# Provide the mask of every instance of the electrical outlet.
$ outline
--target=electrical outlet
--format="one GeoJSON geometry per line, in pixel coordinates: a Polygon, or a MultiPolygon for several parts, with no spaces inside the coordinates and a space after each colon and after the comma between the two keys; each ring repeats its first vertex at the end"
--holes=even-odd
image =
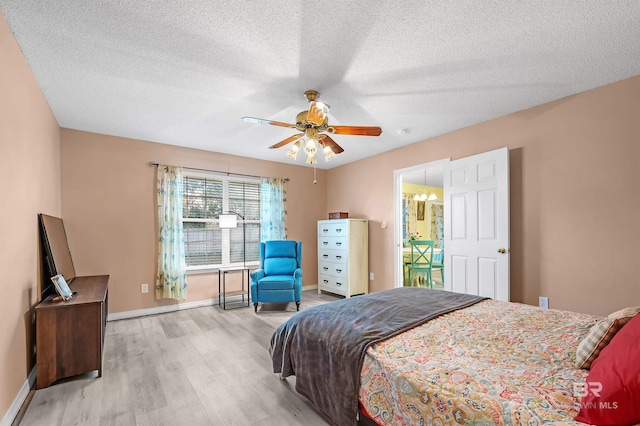
{"type": "Polygon", "coordinates": [[[370,272],[370,281],[373,281],[374,279],[374,273],[372,272],[370,272]]]}
{"type": "Polygon", "coordinates": [[[539,307],[545,309],[549,309],[549,302],[548,297],[539,296],[539,307]]]}
{"type": "Polygon", "coordinates": [[[142,285],[141,283],[141,293],[148,293],[148,285],[147,283],[143,283],[142,285]]]}

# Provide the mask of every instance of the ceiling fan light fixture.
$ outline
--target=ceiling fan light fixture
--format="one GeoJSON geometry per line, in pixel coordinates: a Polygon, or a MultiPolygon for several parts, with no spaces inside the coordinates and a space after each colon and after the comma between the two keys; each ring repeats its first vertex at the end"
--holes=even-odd
{"type": "Polygon", "coordinates": [[[286,154],[288,158],[294,161],[296,160],[298,151],[299,151],[300,141],[299,139],[287,152],[286,154]]]}
{"type": "Polygon", "coordinates": [[[333,151],[328,145],[324,145],[323,152],[324,150],[325,160],[327,162],[336,157],[336,155],[333,151]]]}
{"type": "Polygon", "coordinates": [[[309,155],[313,154],[314,155],[316,154],[317,150],[316,140],[312,138],[308,138],[305,144],[304,150],[305,154],[309,155]]]}
{"type": "Polygon", "coordinates": [[[330,106],[321,102],[311,101],[309,104],[309,109],[307,113],[307,122],[317,126],[323,125],[327,120],[327,116],[330,106]]]}

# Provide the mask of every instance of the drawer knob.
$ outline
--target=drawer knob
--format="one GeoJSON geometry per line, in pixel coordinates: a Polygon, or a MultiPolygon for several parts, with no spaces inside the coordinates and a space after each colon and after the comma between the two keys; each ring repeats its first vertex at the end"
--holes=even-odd
{"type": "Polygon", "coordinates": [[[336,231],[338,233],[342,232],[342,229],[341,228],[337,228],[336,231]]]}
{"type": "Polygon", "coordinates": [[[342,269],[336,269],[336,272],[341,273],[342,271],[342,269]]]}
{"type": "Polygon", "coordinates": [[[328,245],[328,242],[324,241],[326,242],[323,242],[323,245],[328,245]]]}
{"type": "Polygon", "coordinates": [[[338,286],[341,286],[343,284],[339,282],[336,282],[337,287],[338,286]]]}
{"type": "Polygon", "coordinates": [[[328,267],[323,267],[323,270],[326,271],[328,270],[328,267]]]}
{"type": "Polygon", "coordinates": [[[326,227],[324,230],[323,228],[323,232],[326,232],[324,233],[328,232],[328,230],[326,227]]]}
{"type": "Polygon", "coordinates": [[[323,257],[324,258],[328,258],[328,254],[324,254],[323,257]]]}
{"type": "Polygon", "coordinates": [[[326,280],[323,280],[324,284],[328,284],[328,280],[324,279],[326,280]]]}
{"type": "Polygon", "coordinates": [[[340,259],[343,257],[340,255],[336,255],[336,259],[340,259]]]}
{"type": "Polygon", "coordinates": [[[340,242],[336,242],[337,247],[338,246],[341,246],[342,243],[340,242]]]}

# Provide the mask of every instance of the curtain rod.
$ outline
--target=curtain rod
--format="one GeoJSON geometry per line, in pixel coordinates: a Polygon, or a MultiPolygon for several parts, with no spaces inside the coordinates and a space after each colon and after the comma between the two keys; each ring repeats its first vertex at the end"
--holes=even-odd
{"type": "MultiPolygon", "coordinates": [[[[256,178],[261,178],[261,176],[252,175],[246,174],[215,170],[198,168],[188,167],[184,167],[184,168],[197,171],[213,172],[214,173],[226,174],[228,176],[232,175],[256,178]]],[[[159,166],[159,162],[151,161],[146,164],[151,167],[155,167],[159,166]]],[[[290,178],[284,178],[284,182],[289,182],[290,178]]]]}

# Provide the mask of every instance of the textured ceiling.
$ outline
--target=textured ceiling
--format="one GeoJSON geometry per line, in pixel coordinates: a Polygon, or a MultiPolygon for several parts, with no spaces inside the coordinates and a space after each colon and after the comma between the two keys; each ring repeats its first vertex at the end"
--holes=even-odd
{"type": "Polygon", "coordinates": [[[154,1],[132,0],[0,0],[0,6],[58,121],[62,127],[289,163],[284,148],[269,151],[269,146],[295,133],[292,129],[241,122],[243,115],[294,123],[296,114],[308,107],[302,92],[311,88],[320,91],[322,100],[331,105],[330,124],[382,126],[381,137],[335,135],[335,139],[346,151],[327,164],[319,157],[318,168],[329,168],[640,74],[640,1],[631,0],[375,1],[348,1],[158,0],[154,1]]]}

